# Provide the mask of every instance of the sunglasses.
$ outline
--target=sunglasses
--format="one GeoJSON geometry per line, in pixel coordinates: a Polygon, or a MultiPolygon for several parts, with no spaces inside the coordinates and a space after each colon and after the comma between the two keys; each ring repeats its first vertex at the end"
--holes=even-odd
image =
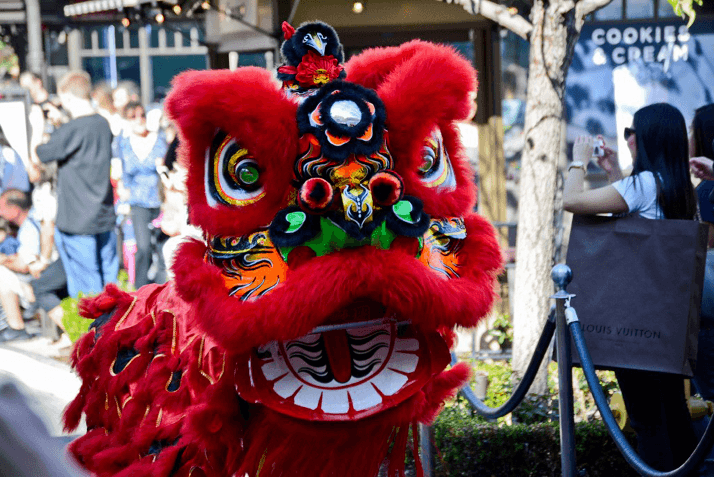
{"type": "Polygon", "coordinates": [[[627,126],[624,130],[624,136],[625,140],[628,140],[631,135],[635,134],[635,129],[628,127],[627,126]]]}

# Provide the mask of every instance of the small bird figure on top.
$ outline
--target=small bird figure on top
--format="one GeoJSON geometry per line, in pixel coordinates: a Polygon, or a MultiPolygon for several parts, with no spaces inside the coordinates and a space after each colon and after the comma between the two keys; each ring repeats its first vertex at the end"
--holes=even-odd
{"type": "Polygon", "coordinates": [[[284,89],[289,96],[296,96],[301,100],[316,93],[320,87],[336,79],[342,79],[346,77],[346,73],[342,64],[344,60],[343,48],[334,29],[323,22],[316,21],[302,24],[297,30],[287,22],[283,22],[282,29],[285,41],[280,49],[285,63],[278,68],[278,77],[283,83],[284,89]]]}

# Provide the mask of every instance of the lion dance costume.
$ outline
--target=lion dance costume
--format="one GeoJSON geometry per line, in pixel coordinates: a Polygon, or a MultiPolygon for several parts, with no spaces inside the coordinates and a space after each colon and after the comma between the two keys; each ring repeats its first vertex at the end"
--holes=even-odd
{"type": "Polygon", "coordinates": [[[176,77],[165,108],[180,130],[181,159],[188,170],[187,185],[191,222],[203,230],[205,240],[186,241],[177,252],[174,281],[126,293],[113,286],[79,304],[82,315],[95,321],[73,349],[72,361],[84,384],[65,412],[65,428],[74,430],[84,414],[88,432],[70,445],[79,462],[96,476],[376,476],[383,465],[391,475],[403,475],[409,430],[434,419],[443,404],[469,378],[468,366],[449,367],[454,325],[473,327],[488,311],[495,297],[495,278],[503,264],[492,226],[473,212],[475,189],[454,122],[469,116],[477,75],[468,62],[448,47],[417,41],[396,47],[368,50],[345,63],[336,33],[326,24],[312,21],[296,29],[284,23],[283,64],[277,71],[283,87],[264,69],[249,66],[232,71],[191,71],[176,77]]]}

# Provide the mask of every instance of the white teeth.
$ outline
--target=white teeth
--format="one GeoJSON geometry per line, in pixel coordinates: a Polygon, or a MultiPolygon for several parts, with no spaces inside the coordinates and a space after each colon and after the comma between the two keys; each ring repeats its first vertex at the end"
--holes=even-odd
{"type": "MultiPolygon", "coordinates": [[[[330,370],[319,364],[323,351],[311,348],[320,340],[320,334],[310,335],[285,343],[274,342],[261,347],[260,373],[271,386],[273,395],[283,400],[291,400],[294,406],[326,415],[338,415],[375,409],[382,404],[384,396],[393,396],[402,391],[419,367],[420,358],[420,340],[412,338],[394,338],[395,326],[387,324],[377,327],[357,328],[348,332],[355,337],[365,337],[375,334],[363,343],[351,345],[355,353],[369,354],[369,349],[373,350],[368,360],[374,360],[368,375],[360,378],[353,376],[345,383],[340,383],[335,380],[328,382],[319,382],[308,372],[302,370],[306,366],[321,376],[330,370]],[[289,343],[297,343],[309,346],[298,346],[291,350],[289,343]],[[387,333],[381,334],[374,332],[383,327],[387,333]]],[[[356,366],[365,366],[363,361],[356,361],[356,366]]]]}
{"type": "Polygon", "coordinates": [[[352,401],[353,407],[355,411],[361,411],[379,405],[382,401],[381,397],[370,383],[364,383],[348,390],[352,401]]]}
{"type": "Polygon", "coordinates": [[[395,345],[395,351],[417,351],[419,348],[419,344],[418,340],[409,338],[411,339],[397,339],[395,345]]]}
{"type": "Polygon", "coordinates": [[[323,391],[323,397],[321,407],[322,411],[328,414],[343,414],[349,412],[349,403],[346,389],[337,390],[323,391]]]}
{"type": "Polygon", "coordinates": [[[411,373],[415,371],[419,360],[417,356],[413,354],[409,354],[405,353],[395,352],[393,356],[388,365],[389,369],[391,369],[405,373],[411,373]]]}
{"type": "Polygon", "coordinates": [[[298,406],[313,410],[317,409],[318,404],[322,395],[322,391],[318,389],[306,386],[300,389],[300,390],[294,398],[294,403],[298,406]]]}
{"type": "Polygon", "coordinates": [[[274,361],[264,364],[261,369],[264,375],[268,381],[273,381],[279,377],[285,374],[287,370],[282,359],[273,352],[274,361]]]}
{"type": "Polygon", "coordinates": [[[371,381],[384,396],[391,396],[397,393],[407,381],[408,377],[404,375],[388,369],[384,369],[381,373],[373,377],[371,381]]]}
{"type": "Polygon", "coordinates": [[[302,385],[294,376],[290,375],[286,375],[281,379],[274,384],[273,388],[276,393],[283,398],[287,398],[295,393],[302,385]]]}

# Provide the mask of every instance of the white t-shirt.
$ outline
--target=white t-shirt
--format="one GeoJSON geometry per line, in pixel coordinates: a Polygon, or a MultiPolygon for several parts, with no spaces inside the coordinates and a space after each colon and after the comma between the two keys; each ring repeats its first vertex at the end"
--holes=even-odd
{"type": "Polygon", "coordinates": [[[17,237],[20,244],[17,253],[22,260],[28,265],[40,256],[40,227],[32,218],[27,217],[23,222],[18,231],[17,237]]]}
{"type": "Polygon", "coordinates": [[[638,213],[642,218],[653,219],[663,219],[664,215],[661,210],[657,201],[657,184],[653,173],[649,171],[644,171],[634,176],[630,176],[613,183],[612,185],[623,198],[628,206],[630,213],[638,213]]]}

